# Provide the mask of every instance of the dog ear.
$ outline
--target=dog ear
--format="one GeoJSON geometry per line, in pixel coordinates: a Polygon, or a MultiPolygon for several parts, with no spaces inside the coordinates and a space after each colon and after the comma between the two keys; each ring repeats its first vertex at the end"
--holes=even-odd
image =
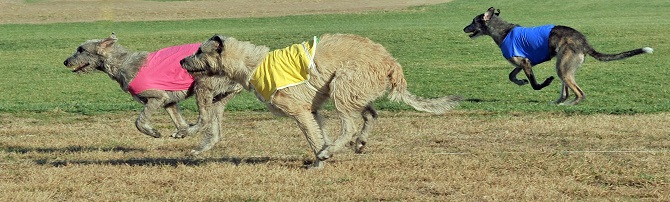
{"type": "Polygon", "coordinates": [[[494,7],[490,7],[484,14],[483,19],[485,21],[489,21],[492,17],[493,16],[495,11],[494,7]]]}
{"type": "Polygon", "coordinates": [[[497,16],[501,15],[500,14],[500,9],[496,9],[496,12],[494,14],[497,16]]]}
{"type": "Polygon", "coordinates": [[[111,33],[113,34],[109,37],[98,42],[97,47],[98,45],[98,50],[100,51],[112,46],[114,44],[115,44],[118,39],[116,37],[114,33],[111,33]]]}
{"type": "Polygon", "coordinates": [[[210,37],[210,41],[214,41],[216,43],[214,44],[216,49],[215,49],[218,54],[222,54],[224,45],[225,37],[217,34],[211,38],[210,37]]]}

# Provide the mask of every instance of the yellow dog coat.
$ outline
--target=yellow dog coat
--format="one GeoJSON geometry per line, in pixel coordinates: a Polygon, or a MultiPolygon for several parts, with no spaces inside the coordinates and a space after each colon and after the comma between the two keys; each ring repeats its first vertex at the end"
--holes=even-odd
{"type": "Polygon", "coordinates": [[[285,48],[271,51],[260,65],[255,71],[249,82],[252,84],[259,98],[262,98],[264,102],[271,103],[272,98],[277,90],[288,87],[306,83],[309,78],[309,69],[314,67],[314,55],[318,41],[316,35],[312,43],[304,42],[300,44],[295,44],[285,48]]]}

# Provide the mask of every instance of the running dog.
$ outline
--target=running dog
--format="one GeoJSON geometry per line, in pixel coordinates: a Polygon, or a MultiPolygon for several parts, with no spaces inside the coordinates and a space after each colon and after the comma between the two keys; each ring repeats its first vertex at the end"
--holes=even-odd
{"type": "MultiPolygon", "coordinates": [[[[120,86],[125,92],[129,92],[136,101],[144,104],[144,108],[135,121],[135,125],[139,131],[152,137],[158,138],[162,136],[151,124],[151,115],[160,108],[166,109],[176,127],[176,132],[170,136],[178,138],[184,137],[186,133],[180,132],[186,130],[189,126],[181,114],[178,106],[179,102],[193,95],[193,77],[179,65],[179,61],[197,50],[200,44],[189,44],[171,47],[150,53],[144,51],[136,52],[130,51],[117,43],[117,39],[114,33],[109,37],[101,40],[97,39],[86,41],[77,48],[75,53],[64,61],[64,65],[76,73],[83,73],[95,70],[103,71],[112,79],[118,82],[120,86]]],[[[218,99],[226,101],[242,90],[241,86],[224,77],[209,77],[212,82],[226,83],[227,88],[220,88],[221,95],[218,99]]]]}
{"type": "MultiPolygon", "coordinates": [[[[234,38],[216,35],[202,44],[197,52],[181,61],[182,66],[197,79],[215,76],[223,76],[242,85],[245,89],[254,91],[259,99],[264,102],[273,114],[289,116],[294,119],[304,134],[316,158],[311,166],[319,168],[323,166],[326,159],[332,157],[333,153],[348,145],[352,145],[357,153],[362,152],[367,142],[368,136],[377,119],[378,115],[373,106],[373,101],[382,96],[387,91],[390,100],[404,102],[418,110],[442,115],[456,106],[461,97],[453,96],[431,99],[425,99],[412,95],[408,90],[401,66],[383,46],[361,36],[345,34],[326,34],[313,40],[270,52],[268,47],[255,45],[249,42],[239,41],[234,38]],[[328,136],[319,112],[323,105],[330,97],[341,120],[341,134],[333,143],[328,136]],[[354,124],[355,119],[363,119],[363,124],[359,131],[354,124]],[[295,56],[292,60],[281,56],[295,56]],[[279,71],[290,72],[285,74],[279,71]]],[[[197,155],[211,148],[218,140],[218,133],[206,136],[200,147],[193,150],[192,154],[197,155]]],[[[200,116],[209,114],[202,112],[200,116]]]]}
{"type": "Polygon", "coordinates": [[[506,22],[499,16],[500,11],[490,7],[486,12],[475,17],[470,25],[466,26],[463,31],[470,34],[470,38],[486,35],[490,36],[500,48],[504,56],[515,68],[509,75],[509,80],[518,85],[526,85],[529,81],[534,90],[539,90],[547,86],[553,81],[554,77],[549,77],[539,85],[532,70],[533,66],[549,60],[553,57],[557,58],[556,67],[557,73],[562,82],[562,87],[560,96],[554,103],[576,105],[585,98],[585,94],[575,81],[574,74],[584,61],[585,53],[601,61],[619,60],[641,54],[654,52],[652,48],[646,47],[615,54],[606,54],[598,52],[588,43],[584,35],[572,28],[558,25],[547,25],[529,28],[506,22]],[[564,103],[569,95],[569,89],[577,96],[572,102],[564,103]],[[518,80],[517,75],[522,69],[528,79],[518,80]]]}

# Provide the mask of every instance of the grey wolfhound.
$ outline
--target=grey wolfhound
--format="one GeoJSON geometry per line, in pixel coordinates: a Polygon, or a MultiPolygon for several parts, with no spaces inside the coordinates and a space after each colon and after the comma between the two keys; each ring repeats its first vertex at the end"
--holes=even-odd
{"type": "MultiPolygon", "coordinates": [[[[455,107],[461,98],[457,96],[450,96],[432,99],[421,98],[413,95],[407,90],[407,85],[401,66],[382,45],[360,36],[347,34],[326,34],[302,44],[296,44],[280,50],[270,51],[268,47],[237,40],[235,38],[216,35],[202,44],[197,52],[181,61],[182,66],[196,78],[206,78],[214,75],[226,77],[242,85],[245,89],[254,91],[259,99],[264,102],[274,114],[288,116],[294,119],[304,134],[316,158],[311,166],[319,168],[323,166],[325,160],[347,144],[353,146],[357,153],[361,152],[366,145],[369,134],[376,121],[378,115],[373,106],[373,101],[387,93],[390,100],[404,102],[418,110],[438,114],[442,114],[455,107]],[[318,112],[330,97],[341,120],[341,133],[334,143],[327,136],[322,118],[318,112]],[[354,124],[355,120],[362,118],[363,124],[359,131],[354,124]],[[283,69],[294,74],[276,73],[283,69]],[[289,54],[294,59],[285,59],[289,54]]],[[[205,136],[202,146],[191,152],[198,154],[208,149],[218,141],[218,133],[211,136],[205,136]]]]}
{"type": "MultiPolygon", "coordinates": [[[[96,70],[104,72],[112,79],[118,82],[120,86],[125,92],[129,92],[136,101],[144,104],[144,108],[136,120],[135,124],[138,130],[147,135],[158,138],[162,136],[151,124],[151,115],[160,108],[165,108],[176,127],[176,131],[171,137],[183,137],[184,133],[179,131],[187,130],[189,126],[179,110],[178,103],[194,94],[192,84],[194,79],[178,65],[180,60],[196,51],[200,44],[190,44],[162,49],[151,53],[143,51],[135,52],[129,50],[118,44],[116,36],[113,32],[110,37],[101,40],[97,39],[86,41],[77,48],[75,53],[64,61],[64,65],[70,68],[76,73],[81,73],[96,70]]],[[[242,90],[241,86],[223,77],[206,78],[229,84],[224,88],[218,89],[221,95],[218,99],[227,101],[242,90]]]]}
{"type": "Polygon", "coordinates": [[[557,73],[562,82],[561,95],[554,103],[563,104],[569,96],[569,90],[572,90],[577,98],[566,104],[577,104],[584,99],[585,95],[581,88],[576,83],[574,74],[584,61],[586,53],[587,54],[601,61],[619,60],[645,53],[652,53],[654,49],[647,47],[641,48],[615,54],[606,54],[596,51],[587,41],[584,35],[572,28],[558,25],[546,25],[537,27],[527,28],[504,21],[499,15],[500,11],[490,7],[486,12],[475,17],[470,25],[466,26],[463,31],[470,34],[470,38],[486,35],[491,36],[497,45],[501,48],[503,55],[515,68],[509,75],[509,80],[518,85],[526,85],[529,81],[534,90],[539,90],[547,86],[553,81],[554,76],[547,78],[542,84],[538,84],[531,67],[556,57],[556,67],[557,73]],[[520,80],[515,77],[522,69],[529,80],[520,80]]]}

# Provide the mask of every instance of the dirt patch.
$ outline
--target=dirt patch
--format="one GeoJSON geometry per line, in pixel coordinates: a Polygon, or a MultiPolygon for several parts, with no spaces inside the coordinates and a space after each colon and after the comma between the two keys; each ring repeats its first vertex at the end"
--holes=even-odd
{"type": "Polygon", "coordinates": [[[227,0],[221,1],[205,0],[183,1],[162,1],[128,0],[105,1],[101,0],[46,0],[33,3],[27,3],[23,0],[0,1],[0,24],[8,24],[72,22],[89,22],[105,20],[112,21],[144,21],[225,18],[262,17],[325,13],[351,13],[378,10],[398,10],[412,6],[427,5],[449,2],[451,0],[382,0],[370,1],[348,0],[258,0],[254,1],[244,0],[227,0]]]}

